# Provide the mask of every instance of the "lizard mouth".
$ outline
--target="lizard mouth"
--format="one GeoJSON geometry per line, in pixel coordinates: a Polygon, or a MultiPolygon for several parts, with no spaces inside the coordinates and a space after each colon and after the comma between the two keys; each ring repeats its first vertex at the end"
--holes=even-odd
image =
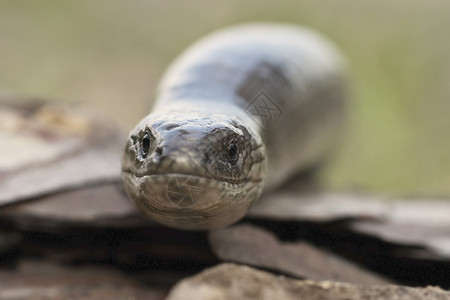
{"type": "Polygon", "coordinates": [[[263,180],[260,178],[222,178],[215,176],[208,172],[205,172],[205,175],[201,175],[186,173],[174,172],[174,173],[158,171],[146,171],[141,172],[129,169],[123,169],[121,173],[129,174],[135,176],[136,178],[153,176],[155,179],[156,177],[165,178],[188,177],[199,181],[202,179],[206,180],[210,180],[218,182],[233,184],[237,184],[237,185],[246,183],[250,182],[257,183],[261,182],[263,180]]]}
{"type": "Polygon", "coordinates": [[[181,229],[202,230],[224,227],[243,217],[251,204],[259,195],[262,185],[245,182],[239,183],[231,183],[205,177],[182,174],[157,174],[138,176],[128,172],[122,172],[122,178],[127,192],[139,208],[156,221],[168,226],[181,229]]]}

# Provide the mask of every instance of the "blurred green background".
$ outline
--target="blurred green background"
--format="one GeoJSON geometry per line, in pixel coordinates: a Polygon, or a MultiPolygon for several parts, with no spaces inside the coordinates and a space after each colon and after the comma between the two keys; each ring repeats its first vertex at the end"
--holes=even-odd
{"type": "Polygon", "coordinates": [[[228,25],[250,21],[286,22],[310,26],[330,37],[347,56],[353,95],[350,120],[345,142],[336,157],[321,174],[324,181],[334,188],[359,188],[371,191],[394,194],[450,195],[450,81],[450,1],[362,1],[358,0],[272,1],[251,0],[247,1],[145,1],[139,0],[17,1],[1,0],[0,5],[0,90],[28,96],[90,103],[130,129],[142,117],[148,113],[158,79],[171,60],[193,41],[211,31],[228,25]]]}

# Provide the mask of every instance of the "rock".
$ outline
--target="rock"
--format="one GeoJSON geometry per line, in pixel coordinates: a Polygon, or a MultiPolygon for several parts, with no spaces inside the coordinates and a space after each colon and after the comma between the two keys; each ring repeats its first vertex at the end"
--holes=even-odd
{"type": "Polygon", "coordinates": [[[22,238],[22,236],[19,232],[15,231],[0,230],[0,256],[9,252],[18,247],[22,238]]]}
{"type": "Polygon", "coordinates": [[[7,299],[90,299],[163,299],[168,292],[168,288],[157,284],[152,284],[139,282],[136,278],[104,267],[86,266],[69,267],[42,261],[26,260],[22,260],[16,270],[0,269],[0,299],[7,299]]]}
{"type": "Polygon", "coordinates": [[[347,300],[384,299],[412,300],[427,299],[450,299],[450,293],[437,287],[415,288],[391,285],[361,285],[326,281],[296,280],[281,276],[277,276],[267,272],[254,269],[250,267],[227,263],[206,270],[197,275],[183,280],[172,289],[168,296],[167,300],[212,299],[283,299],[336,300],[343,299],[347,300]]]}
{"type": "Polygon", "coordinates": [[[329,280],[358,283],[386,283],[389,281],[381,277],[361,268],[356,265],[322,249],[303,241],[291,242],[281,242],[271,233],[263,229],[250,225],[234,225],[228,228],[216,230],[211,232],[209,238],[213,250],[220,259],[227,261],[231,261],[265,268],[300,278],[307,278],[317,280],[329,280]]]}
{"type": "Polygon", "coordinates": [[[38,231],[22,232],[23,237],[20,246],[20,258],[33,257],[39,257],[44,260],[68,264],[91,263],[103,263],[131,271],[157,270],[162,271],[169,270],[184,273],[189,272],[190,275],[203,269],[218,263],[216,258],[209,247],[205,232],[190,232],[161,227],[123,228],[112,228],[90,227],[79,228],[75,227],[59,232],[44,232],[38,231]]]}
{"type": "Polygon", "coordinates": [[[251,208],[247,217],[253,219],[277,221],[312,222],[316,223],[343,220],[350,220],[348,229],[356,233],[375,237],[394,244],[426,248],[430,257],[434,256],[438,259],[450,259],[450,203],[449,199],[429,198],[414,198],[410,197],[394,198],[357,193],[333,193],[318,189],[312,189],[305,187],[305,183],[301,179],[293,182],[285,188],[266,195],[251,208]]]}
{"type": "Polygon", "coordinates": [[[26,202],[0,208],[0,220],[9,221],[22,230],[47,231],[62,231],[69,227],[102,227],[119,228],[140,227],[152,225],[159,226],[148,218],[144,216],[139,212],[134,204],[127,198],[120,182],[118,183],[106,183],[87,186],[69,191],[65,191],[41,197],[33,201],[26,202]]]}
{"type": "Polygon", "coordinates": [[[376,220],[366,220],[356,219],[349,223],[351,229],[358,233],[377,237],[388,242],[405,245],[422,247],[435,256],[440,256],[442,260],[450,260],[450,203],[449,199],[410,198],[394,201],[386,205],[387,207],[382,219],[376,220]]]}
{"type": "Polygon", "coordinates": [[[426,226],[450,226],[450,219],[448,215],[450,208],[450,200],[443,198],[433,198],[393,197],[351,192],[344,193],[340,192],[327,191],[320,187],[314,186],[314,182],[307,182],[303,177],[292,180],[288,185],[266,194],[251,207],[248,216],[252,218],[286,221],[307,221],[316,222],[333,221],[341,219],[373,219],[408,224],[416,224],[426,226]]]}
{"type": "Polygon", "coordinates": [[[355,220],[349,223],[350,228],[356,233],[363,234],[370,236],[375,236],[387,242],[405,245],[409,245],[411,247],[418,247],[425,248],[422,252],[427,256],[439,260],[450,261],[450,226],[425,225],[418,223],[400,223],[393,221],[359,220],[355,220]]]}
{"type": "Polygon", "coordinates": [[[75,105],[59,105],[41,101],[24,104],[20,104],[20,98],[10,102],[0,99],[0,206],[14,203],[50,194],[54,192],[87,185],[95,182],[118,181],[120,177],[120,163],[125,137],[124,132],[114,124],[99,114],[75,105]]]}
{"type": "Polygon", "coordinates": [[[388,210],[388,204],[385,203],[382,198],[368,195],[334,193],[321,191],[289,191],[280,190],[266,195],[256,203],[249,211],[248,217],[262,219],[266,219],[284,221],[304,221],[319,222],[336,220],[350,218],[382,218],[388,210]]]}

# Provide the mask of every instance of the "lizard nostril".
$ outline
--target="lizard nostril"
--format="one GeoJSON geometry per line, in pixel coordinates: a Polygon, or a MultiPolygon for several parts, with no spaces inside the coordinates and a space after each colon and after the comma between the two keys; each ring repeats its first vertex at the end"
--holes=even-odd
{"type": "Polygon", "coordinates": [[[155,150],[156,154],[160,156],[162,155],[163,149],[161,147],[157,147],[155,150]]]}

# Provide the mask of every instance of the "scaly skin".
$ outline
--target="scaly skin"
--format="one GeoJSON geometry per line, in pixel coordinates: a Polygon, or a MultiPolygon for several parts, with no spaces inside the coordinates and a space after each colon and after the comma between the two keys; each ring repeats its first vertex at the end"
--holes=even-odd
{"type": "Polygon", "coordinates": [[[190,47],[170,68],[163,79],[154,108],[131,132],[125,150],[122,166],[122,177],[126,191],[139,207],[153,219],[168,226],[190,230],[203,230],[227,226],[243,217],[252,203],[259,197],[262,191],[276,187],[294,174],[318,163],[332,147],[341,126],[344,111],[345,83],[340,59],[331,45],[313,32],[293,26],[256,24],[236,27],[218,32],[207,37],[190,47]]]}

